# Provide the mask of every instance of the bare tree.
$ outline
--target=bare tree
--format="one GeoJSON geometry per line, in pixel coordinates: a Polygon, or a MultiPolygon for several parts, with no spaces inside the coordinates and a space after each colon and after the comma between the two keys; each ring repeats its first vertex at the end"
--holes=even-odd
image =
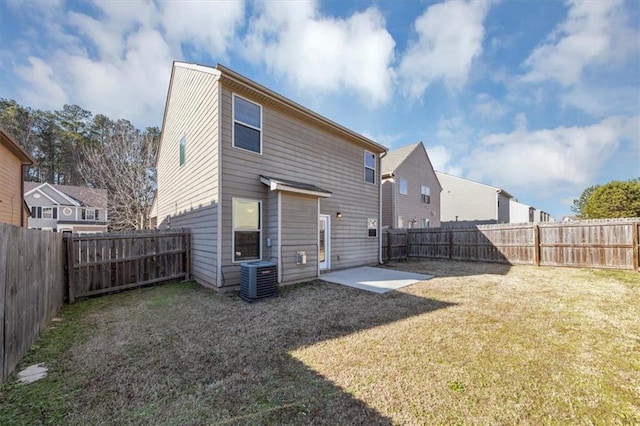
{"type": "Polygon", "coordinates": [[[156,188],[155,160],[159,136],[158,128],[148,128],[144,133],[137,129],[127,120],[112,121],[107,119],[100,122],[100,139],[94,141],[93,145],[84,148],[85,161],[79,165],[81,175],[92,188],[107,189],[109,200],[108,207],[109,229],[115,231],[148,228],[150,210],[156,188]]]}

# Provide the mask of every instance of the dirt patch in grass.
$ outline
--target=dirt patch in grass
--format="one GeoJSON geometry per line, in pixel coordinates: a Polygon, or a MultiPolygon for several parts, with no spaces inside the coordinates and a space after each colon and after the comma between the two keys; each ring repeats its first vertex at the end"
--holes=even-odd
{"type": "Polygon", "coordinates": [[[62,319],[31,350],[22,364],[46,361],[51,369],[48,378],[27,387],[11,381],[0,388],[0,424],[66,423],[71,424],[441,424],[543,424],[548,423],[597,424],[640,423],[640,275],[575,269],[558,269],[457,262],[400,262],[389,267],[436,275],[434,279],[382,295],[318,281],[284,290],[279,297],[248,305],[235,295],[217,293],[192,283],[172,284],[87,301],[63,308],[62,319]]]}

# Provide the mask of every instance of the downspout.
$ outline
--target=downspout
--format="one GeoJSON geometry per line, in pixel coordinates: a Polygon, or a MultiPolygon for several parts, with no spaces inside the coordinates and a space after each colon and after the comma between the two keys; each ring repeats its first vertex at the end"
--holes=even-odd
{"type": "Polygon", "coordinates": [[[378,230],[379,252],[379,265],[384,263],[382,255],[382,237],[381,233],[382,227],[381,223],[382,219],[382,172],[381,167],[382,159],[387,155],[388,151],[384,151],[384,152],[380,154],[378,163],[379,165],[379,207],[378,230]]]}

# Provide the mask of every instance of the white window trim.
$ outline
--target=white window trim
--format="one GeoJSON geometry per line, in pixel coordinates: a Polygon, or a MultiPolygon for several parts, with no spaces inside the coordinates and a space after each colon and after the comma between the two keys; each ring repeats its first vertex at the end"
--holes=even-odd
{"type": "Polygon", "coordinates": [[[53,210],[55,207],[48,206],[44,206],[42,207],[41,218],[44,219],[54,219],[54,215],[53,210]],[[48,210],[50,213],[50,217],[45,217],[45,210],[48,210]]]}
{"type": "Polygon", "coordinates": [[[231,131],[232,135],[232,146],[237,149],[257,155],[262,155],[263,149],[263,130],[264,126],[263,117],[263,109],[262,105],[257,103],[242,96],[232,93],[232,127],[231,131]],[[235,145],[235,125],[236,121],[240,124],[249,128],[259,131],[260,135],[260,151],[258,152],[252,151],[235,145]],[[261,128],[256,127],[235,119],[235,99],[239,98],[258,106],[260,109],[260,120],[261,128]]]}
{"type": "MultiPolygon", "coordinates": [[[[232,251],[231,253],[232,257],[232,264],[238,264],[247,262],[254,261],[262,260],[262,239],[263,227],[262,214],[263,216],[262,200],[240,197],[232,197],[231,201],[232,213],[231,211],[232,223],[231,243],[232,251]],[[233,207],[234,199],[246,201],[254,201],[259,203],[259,228],[258,230],[260,235],[259,242],[259,257],[256,259],[249,259],[235,260],[235,221],[233,207]]],[[[280,247],[280,239],[278,243],[280,247]]]]}
{"type": "Polygon", "coordinates": [[[398,193],[401,195],[408,195],[408,183],[409,183],[407,179],[399,178],[399,180],[398,193]],[[406,185],[406,192],[403,193],[402,190],[402,185],[403,181],[406,185]]]}
{"type": "Polygon", "coordinates": [[[84,220],[87,221],[95,221],[97,220],[95,214],[95,208],[85,208],[84,210],[85,212],[85,216],[84,220]],[[88,216],[88,212],[91,211],[93,215],[93,217],[91,220],[88,216]]]}
{"type": "Polygon", "coordinates": [[[363,179],[365,183],[371,184],[375,185],[377,180],[377,158],[376,154],[370,151],[366,150],[364,152],[363,159],[363,163],[364,167],[363,172],[363,179]],[[368,169],[373,170],[374,174],[374,181],[369,183],[366,179],[366,170],[368,169]],[[374,167],[372,168],[366,165],[367,154],[369,154],[373,155],[374,159],[374,167]]]}
{"type": "Polygon", "coordinates": [[[425,203],[426,204],[430,204],[430,187],[426,185],[421,185],[421,202],[425,203]],[[428,197],[428,201],[423,200],[423,196],[427,196],[428,197]],[[424,193],[423,190],[425,187],[427,190],[427,194],[424,193]]]}

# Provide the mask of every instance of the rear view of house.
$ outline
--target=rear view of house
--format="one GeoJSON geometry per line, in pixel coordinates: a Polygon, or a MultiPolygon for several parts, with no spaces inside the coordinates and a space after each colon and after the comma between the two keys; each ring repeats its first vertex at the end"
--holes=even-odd
{"type": "Polygon", "coordinates": [[[317,277],[321,271],[378,263],[380,254],[379,234],[380,220],[380,155],[386,151],[384,147],[220,65],[213,67],[174,62],[168,94],[157,163],[158,187],[152,211],[159,228],[189,228],[192,234],[192,274],[200,284],[219,287],[240,284],[240,264],[257,260],[272,261],[278,266],[278,282],[291,282],[317,277]]]}
{"type": "Polygon", "coordinates": [[[440,193],[442,188],[433,168],[425,148],[421,141],[389,152],[382,160],[382,225],[391,228],[427,228],[440,226],[440,193]]]}
{"type": "Polygon", "coordinates": [[[28,215],[23,199],[23,172],[24,168],[34,163],[29,155],[23,150],[17,142],[0,128],[0,222],[18,226],[26,226],[26,222],[28,215]]]}
{"type": "Polygon", "coordinates": [[[84,187],[33,182],[24,182],[25,192],[24,196],[31,213],[28,222],[29,228],[57,232],[86,233],[101,233],[107,231],[108,212],[107,207],[107,191],[102,189],[95,189],[84,187]]]}
{"type": "Polygon", "coordinates": [[[450,226],[469,226],[485,224],[510,223],[510,201],[513,197],[503,189],[444,173],[435,172],[442,186],[441,200],[442,208],[441,219],[443,227],[450,226]]]}

